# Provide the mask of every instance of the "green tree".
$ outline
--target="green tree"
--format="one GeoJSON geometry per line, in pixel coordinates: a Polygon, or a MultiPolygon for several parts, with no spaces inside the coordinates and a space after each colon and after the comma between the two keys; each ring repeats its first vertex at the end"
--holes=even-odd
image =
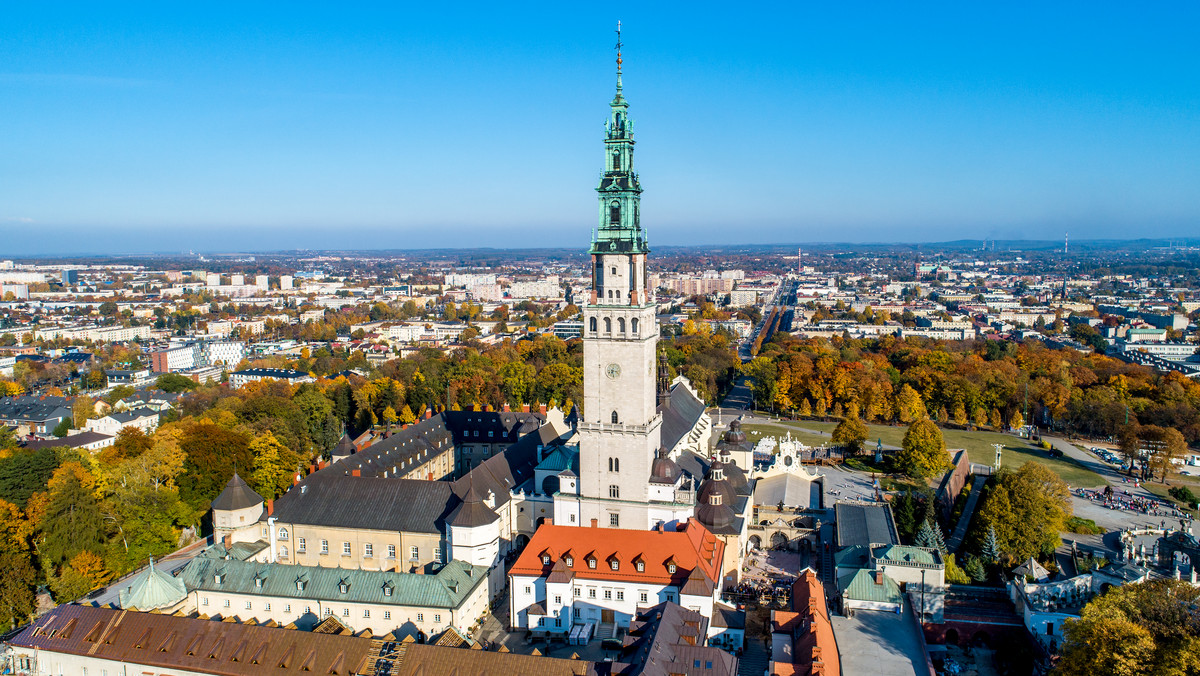
{"type": "Polygon", "coordinates": [[[902,542],[912,543],[917,531],[918,524],[917,517],[917,499],[911,488],[907,488],[904,492],[897,495],[894,499],[892,504],[895,523],[902,542]]]}
{"type": "Polygon", "coordinates": [[[898,469],[911,477],[923,479],[936,476],[944,472],[952,466],[941,431],[932,421],[923,418],[915,421],[909,427],[902,441],[902,447],[895,457],[895,462],[898,469]]]}
{"type": "Polygon", "coordinates": [[[1079,618],[1066,620],[1060,660],[1054,673],[1059,676],[1090,676],[1096,674],[1127,676],[1150,674],[1166,676],[1191,676],[1200,672],[1200,616],[1195,612],[1200,600],[1200,589],[1182,580],[1162,579],[1120,586],[1092,599],[1083,609],[1079,618]]]}
{"type": "Polygon", "coordinates": [[[200,385],[188,377],[173,373],[165,373],[156,378],[155,387],[159,390],[170,393],[190,392],[198,388],[200,385]]]}
{"type": "Polygon", "coordinates": [[[987,574],[986,569],[978,557],[968,554],[965,559],[963,568],[967,575],[975,582],[984,582],[987,578],[987,574]]]}
{"type": "Polygon", "coordinates": [[[58,468],[49,483],[51,489],[48,503],[40,524],[41,535],[38,550],[42,561],[52,566],[57,566],[85,550],[96,551],[101,550],[105,541],[105,528],[101,512],[91,489],[94,481],[88,472],[75,462],[69,462],[58,468]]]}
{"type": "Polygon", "coordinates": [[[8,501],[23,509],[32,494],[44,488],[58,466],[59,462],[52,448],[43,448],[35,450],[19,449],[13,451],[11,455],[5,458],[0,458],[0,500],[8,501]]]}
{"type": "Polygon", "coordinates": [[[862,420],[856,417],[846,417],[836,426],[831,435],[831,442],[844,446],[851,456],[861,452],[868,435],[868,430],[862,420]]]}
{"type": "Polygon", "coordinates": [[[984,559],[991,564],[998,563],[1001,555],[1001,551],[994,526],[988,526],[987,534],[982,544],[981,552],[984,559]]]}
{"type": "Polygon", "coordinates": [[[514,405],[526,403],[537,378],[537,373],[535,367],[522,361],[511,361],[502,365],[498,370],[498,374],[501,380],[501,388],[507,402],[514,405]]]}
{"type": "Polygon", "coordinates": [[[70,419],[64,418],[56,425],[52,431],[53,436],[60,438],[66,437],[68,435],[71,428],[70,419]]]}
{"type": "Polygon", "coordinates": [[[14,628],[25,621],[33,612],[35,608],[34,586],[37,582],[37,573],[30,561],[28,553],[19,551],[12,548],[0,546],[0,569],[3,573],[0,577],[0,627],[14,628]]]}
{"type": "Polygon", "coordinates": [[[916,546],[931,549],[936,549],[943,553],[946,553],[946,547],[941,530],[932,520],[926,520],[922,524],[915,538],[914,543],[916,546]]]}
{"type": "Polygon", "coordinates": [[[989,531],[994,530],[1000,552],[1014,560],[1049,556],[1061,542],[1059,535],[1065,528],[1067,519],[1071,513],[1069,489],[1059,476],[1040,463],[1033,461],[1025,464],[1015,471],[1005,467],[998,471],[984,496],[973,523],[973,541],[980,543],[989,537],[989,531]]]}
{"type": "Polygon", "coordinates": [[[229,430],[211,422],[185,421],[179,444],[186,456],[183,471],[178,479],[181,498],[194,509],[204,509],[220,492],[232,477],[235,466],[243,469],[251,467],[251,457],[249,450],[249,440],[246,435],[238,431],[229,430]]]}

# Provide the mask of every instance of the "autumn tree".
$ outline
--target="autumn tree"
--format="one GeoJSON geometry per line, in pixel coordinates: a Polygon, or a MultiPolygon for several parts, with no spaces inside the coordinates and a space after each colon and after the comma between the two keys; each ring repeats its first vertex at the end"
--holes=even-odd
{"type": "Polygon", "coordinates": [[[856,455],[861,451],[868,435],[867,427],[859,417],[846,417],[836,426],[831,435],[831,441],[835,444],[842,445],[850,455],[856,455]]]}
{"type": "Polygon", "coordinates": [[[994,529],[996,541],[1001,553],[1013,560],[1050,556],[1061,541],[1059,535],[1065,528],[1071,509],[1069,489],[1060,477],[1041,463],[1031,461],[1014,470],[1004,466],[997,472],[989,486],[973,522],[972,541],[981,544],[990,537],[990,531],[994,529]]]}
{"type": "Polygon", "coordinates": [[[895,407],[898,419],[903,423],[911,423],[926,416],[925,407],[920,395],[912,386],[905,384],[902,387],[898,395],[895,407]]]}
{"type": "Polygon", "coordinates": [[[57,566],[85,550],[100,551],[105,543],[105,527],[99,506],[93,494],[94,478],[89,471],[76,461],[70,461],[62,464],[47,483],[49,489],[48,502],[41,518],[37,549],[41,559],[46,565],[57,566]]]}
{"type": "Polygon", "coordinates": [[[183,470],[177,479],[182,499],[194,508],[202,509],[216,497],[232,477],[235,466],[248,469],[252,463],[248,437],[240,432],[224,428],[214,423],[205,421],[185,421],[179,441],[180,447],[186,455],[183,470]]]}
{"type": "Polygon", "coordinates": [[[910,425],[903,439],[901,450],[896,453],[894,462],[900,471],[910,476],[923,479],[936,476],[944,472],[952,466],[941,431],[933,422],[927,419],[918,419],[910,425]]]}
{"type": "Polygon", "coordinates": [[[1170,676],[1189,676],[1200,672],[1200,616],[1195,612],[1200,600],[1200,589],[1182,580],[1162,579],[1115,587],[1091,600],[1083,609],[1078,619],[1068,619],[1063,626],[1064,637],[1060,660],[1053,673],[1059,676],[1091,676],[1095,674],[1118,676],[1137,676],[1143,674],[1170,676]]]}
{"type": "Polygon", "coordinates": [[[255,438],[248,448],[253,459],[252,470],[247,483],[265,499],[273,499],[284,492],[292,482],[292,477],[297,467],[296,456],[288,448],[278,441],[272,433],[268,431],[255,438]]]}

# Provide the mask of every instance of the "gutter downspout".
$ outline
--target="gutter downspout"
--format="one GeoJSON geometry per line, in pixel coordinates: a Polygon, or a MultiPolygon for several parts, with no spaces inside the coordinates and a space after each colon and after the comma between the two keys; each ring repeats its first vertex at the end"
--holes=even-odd
{"type": "Polygon", "coordinates": [[[270,548],[270,563],[277,563],[277,535],[275,527],[276,518],[272,516],[267,519],[270,548]]]}

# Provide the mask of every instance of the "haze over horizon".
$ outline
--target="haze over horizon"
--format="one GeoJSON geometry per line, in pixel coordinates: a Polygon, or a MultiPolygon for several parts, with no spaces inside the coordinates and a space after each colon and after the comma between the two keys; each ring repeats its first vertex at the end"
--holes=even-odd
{"type": "Polygon", "coordinates": [[[625,89],[638,138],[638,169],[645,187],[643,218],[652,245],[805,242],[931,242],[966,239],[1080,240],[1194,236],[1200,228],[1200,87],[1195,72],[1200,52],[1192,33],[1200,8],[1183,2],[1139,8],[1112,3],[988,8],[947,4],[922,10],[880,5],[859,14],[843,7],[784,6],[770,12],[730,14],[724,4],[692,4],[648,9],[458,4],[453,15],[422,8],[329,9],[312,7],[10,6],[0,53],[0,122],[7,132],[0,144],[0,255],[247,250],[583,246],[595,222],[595,182],[602,168],[602,126],[613,91],[615,20],[624,22],[625,89]]]}

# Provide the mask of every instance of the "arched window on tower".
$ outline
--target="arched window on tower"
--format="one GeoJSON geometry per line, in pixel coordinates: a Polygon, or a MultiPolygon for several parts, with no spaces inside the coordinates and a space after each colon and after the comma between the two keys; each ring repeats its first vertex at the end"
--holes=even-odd
{"type": "Polygon", "coordinates": [[[612,325],[611,318],[606,317],[604,320],[605,333],[612,333],[612,325]]]}
{"type": "Polygon", "coordinates": [[[631,318],[631,332],[633,335],[637,335],[639,330],[639,320],[636,318],[631,318]]]}
{"type": "Polygon", "coordinates": [[[621,156],[619,152],[615,152],[613,155],[613,167],[614,171],[621,171],[621,156]]]}
{"type": "Polygon", "coordinates": [[[590,332],[595,334],[597,331],[597,324],[598,326],[597,318],[592,317],[589,324],[590,332]]]}
{"type": "Polygon", "coordinates": [[[611,421],[614,425],[615,424],[619,423],[618,413],[614,410],[611,414],[611,421]]]}
{"type": "Polygon", "coordinates": [[[621,220],[620,215],[620,203],[614,200],[610,206],[610,225],[619,225],[621,220]]]}
{"type": "Polygon", "coordinates": [[[618,329],[620,333],[624,334],[626,327],[625,319],[623,317],[618,319],[618,329]]]}
{"type": "Polygon", "coordinates": [[[609,458],[609,472],[619,472],[619,458],[609,458]]]}

